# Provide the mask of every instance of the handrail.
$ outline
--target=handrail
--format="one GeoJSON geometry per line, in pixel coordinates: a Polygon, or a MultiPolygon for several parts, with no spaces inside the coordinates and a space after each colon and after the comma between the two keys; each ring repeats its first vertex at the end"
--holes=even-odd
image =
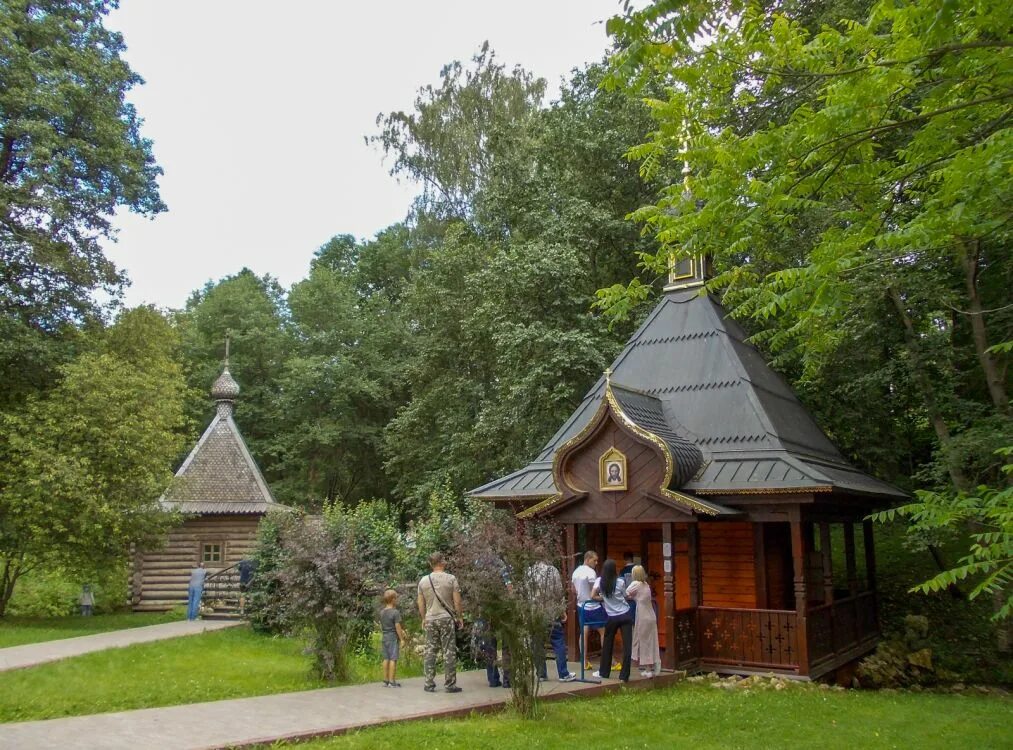
{"type": "Polygon", "coordinates": [[[796,614],[795,610],[758,609],[752,608],[738,608],[724,607],[702,606],[695,608],[704,611],[720,611],[743,612],[770,614],[796,614]]]}
{"type": "Polygon", "coordinates": [[[226,568],[222,569],[210,574],[206,577],[205,584],[210,581],[217,578],[223,574],[233,569],[238,567],[240,563],[236,563],[226,568]]]}

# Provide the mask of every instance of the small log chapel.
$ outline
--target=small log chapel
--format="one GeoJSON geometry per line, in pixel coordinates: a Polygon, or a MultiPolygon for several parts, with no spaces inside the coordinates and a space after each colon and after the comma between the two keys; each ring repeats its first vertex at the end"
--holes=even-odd
{"type": "Polygon", "coordinates": [[[190,572],[200,561],[204,562],[209,574],[205,589],[205,600],[210,592],[218,599],[239,602],[237,564],[252,553],[260,520],[270,511],[288,509],[275,500],[233,418],[235,400],[241,391],[229,371],[227,363],[209,393],[217,409],[215,415],[199,440],[177,471],[173,482],[160,499],[163,508],[183,513],[183,523],[170,531],[164,547],[156,550],[138,550],[133,559],[130,582],[132,608],[136,611],[162,611],[187,602],[190,572]]]}
{"type": "MultiPolygon", "coordinates": [[[[868,512],[904,500],[904,492],[853,467],[827,438],[781,376],[774,372],[705,287],[710,266],[704,258],[689,258],[674,265],[660,302],[569,418],[530,465],[471,491],[472,496],[512,509],[519,518],[549,518],[563,526],[565,581],[588,548],[621,562],[624,552],[633,552],[647,570],[656,602],[663,668],[739,673],[772,672],[812,679],[828,676],[875,648],[879,635],[873,531],[868,512]]],[[[577,620],[572,589],[566,631],[572,659],[577,655],[577,620]]]]}

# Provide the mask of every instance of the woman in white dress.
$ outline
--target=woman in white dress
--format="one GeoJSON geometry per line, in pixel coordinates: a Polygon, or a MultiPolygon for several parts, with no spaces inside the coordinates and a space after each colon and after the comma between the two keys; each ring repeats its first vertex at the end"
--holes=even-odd
{"type": "Polygon", "coordinates": [[[632,581],[626,591],[627,598],[636,603],[636,616],[633,635],[632,658],[638,663],[641,675],[646,678],[652,678],[660,669],[660,653],[657,624],[657,619],[652,604],[652,593],[644,567],[639,564],[633,568],[631,575],[632,581]]]}

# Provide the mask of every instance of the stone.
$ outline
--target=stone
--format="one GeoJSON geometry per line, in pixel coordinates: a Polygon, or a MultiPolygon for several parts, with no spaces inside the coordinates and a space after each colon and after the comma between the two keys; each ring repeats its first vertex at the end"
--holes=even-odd
{"type": "Polygon", "coordinates": [[[908,663],[914,666],[930,671],[933,669],[932,662],[932,652],[930,648],[924,648],[907,655],[907,659],[908,663]]]}

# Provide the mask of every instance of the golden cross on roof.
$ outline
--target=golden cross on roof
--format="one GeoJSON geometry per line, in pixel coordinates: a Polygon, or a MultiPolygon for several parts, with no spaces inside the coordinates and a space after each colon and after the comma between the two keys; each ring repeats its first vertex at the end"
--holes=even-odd
{"type": "Polygon", "coordinates": [[[610,383],[610,379],[612,374],[613,374],[613,370],[609,367],[607,367],[604,372],[605,378],[607,383],[610,383]]]}

